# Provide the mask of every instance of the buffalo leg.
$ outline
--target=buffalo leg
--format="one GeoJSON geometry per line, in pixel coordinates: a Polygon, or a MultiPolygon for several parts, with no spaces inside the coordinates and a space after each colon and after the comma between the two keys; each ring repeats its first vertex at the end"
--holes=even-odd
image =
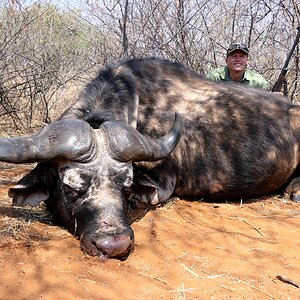
{"type": "Polygon", "coordinates": [[[289,184],[285,190],[285,193],[292,201],[296,202],[300,202],[300,177],[295,177],[289,184]]]}

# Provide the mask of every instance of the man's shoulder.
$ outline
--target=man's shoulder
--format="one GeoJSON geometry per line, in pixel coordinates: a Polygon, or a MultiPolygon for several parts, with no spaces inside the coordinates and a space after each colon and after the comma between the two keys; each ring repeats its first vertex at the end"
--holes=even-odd
{"type": "Polygon", "coordinates": [[[224,80],[226,75],[226,68],[225,66],[223,67],[216,68],[207,73],[207,78],[217,81],[224,80]]]}
{"type": "Polygon", "coordinates": [[[259,80],[266,81],[262,75],[252,70],[247,69],[245,72],[245,76],[248,80],[253,79],[259,80]]]}
{"type": "Polygon", "coordinates": [[[269,85],[269,84],[264,77],[260,74],[254,71],[247,69],[245,72],[245,78],[249,81],[251,86],[257,87],[265,89],[268,89],[269,85]]]}

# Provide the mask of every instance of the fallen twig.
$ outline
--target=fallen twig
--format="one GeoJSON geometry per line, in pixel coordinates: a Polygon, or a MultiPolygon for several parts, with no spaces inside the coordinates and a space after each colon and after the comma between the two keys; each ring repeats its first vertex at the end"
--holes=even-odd
{"type": "Polygon", "coordinates": [[[184,264],[182,264],[185,270],[187,271],[194,276],[199,279],[212,279],[222,277],[224,277],[224,274],[213,274],[206,272],[202,270],[200,270],[204,273],[209,275],[210,276],[203,277],[199,276],[199,275],[184,264]]]}
{"type": "Polygon", "coordinates": [[[245,223],[249,225],[255,229],[262,237],[265,237],[263,233],[255,226],[244,219],[242,218],[239,219],[241,220],[245,223]]]}
{"type": "Polygon", "coordinates": [[[89,293],[90,293],[89,289],[88,289],[82,284],[80,279],[78,278],[81,277],[82,277],[82,275],[78,275],[80,276],[76,277],[77,282],[89,293]]]}
{"type": "Polygon", "coordinates": [[[204,279],[205,278],[201,277],[189,268],[185,265],[183,264],[182,264],[185,270],[192,274],[194,276],[200,279],[204,279]]]}
{"type": "Polygon", "coordinates": [[[146,276],[158,281],[162,282],[163,284],[168,285],[168,283],[162,279],[156,276],[153,276],[148,274],[142,273],[138,273],[144,276],[146,276]]]}
{"type": "Polygon", "coordinates": [[[236,278],[237,281],[245,284],[251,288],[252,288],[257,291],[275,300],[275,299],[279,299],[271,295],[252,285],[247,282],[240,279],[236,278]]]}
{"type": "Polygon", "coordinates": [[[224,285],[218,285],[221,287],[232,292],[236,292],[234,290],[224,285]]]}
{"type": "Polygon", "coordinates": [[[205,278],[214,278],[225,277],[223,276],[227,277],[228,274],[214,274],[201,269],[201,273],[202,272],[211,276],[207,277],[205,278]]]}
{"type": "Polygon", "coordinates": [[[291,279],[290,279],[279,274],[275,277],[279,280],[285,283],[287,283],[292,285],[298,288],[300,288],[300,284],[291,279]]]}

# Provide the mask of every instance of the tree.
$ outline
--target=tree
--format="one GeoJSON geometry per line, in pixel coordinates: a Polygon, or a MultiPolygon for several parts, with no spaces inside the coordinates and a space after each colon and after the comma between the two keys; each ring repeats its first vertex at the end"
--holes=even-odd
{"type": "MultiPolygon", "coordinates": [[[[294,40],[300,21],[299,5],[297,0],[218,0],[77,0],[75,8],[72,2],[60,2],[61,6],[40,1],[30,2],[23,0],[5,0],[0,3],[0,66],[2,71],[0,75],[0,116],[4,123],[14,124],[15,127],[25,128],[29,125],[46,123],[56,118],[74,99],[76,91],[70,94],[70,87],[80,88],[101,66],[115,60],[136,57],[158,56],[184,63],[199,72],[205,74],[212,68],[223,65],[227,46],[234,41],[241,41],[247,43],[250,49],[250,67],[263,75],[272,85],[278,77],[286,56],[294,40]]],[[[300,102],[299,73],[299,44],[290,63],[287,76],[289,95],[294,102],[300,102]]]]}

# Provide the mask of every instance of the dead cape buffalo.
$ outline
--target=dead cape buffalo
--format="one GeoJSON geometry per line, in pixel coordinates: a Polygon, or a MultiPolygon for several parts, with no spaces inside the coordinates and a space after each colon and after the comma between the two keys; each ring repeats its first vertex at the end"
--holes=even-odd
{"type": "Polygon", "coordinates": [[[213,199],[237,199],[255,197],[274,192],[281,188],[286,188],[292,200],[300,201],[298,179],[296,175],[299,158],[300,124],[300,108],[287,101],[282,97],[269,92],[233,84],[212,83],[183,65],[168,61],[153,58],[149,59],[133,59],[113,64],[102,69],[94,80],[88,84],[75,103],[55,122],[46,126],[38,133],[28,137],[18,138],[1,138],[0,143],[0,161],[16,163],[38,162],[37,166],[8,191],[15,206],[36,205],[43,199],[56,218],[71,232],[80,238],[82,249],[89,254],[103,257],[126,258],[133,248],[134,238],[127,216],[128,203],[156,205],[167,201],[171,196],[213,199]],[[175,111],[179,113],[173,123],[175,111]]]}

